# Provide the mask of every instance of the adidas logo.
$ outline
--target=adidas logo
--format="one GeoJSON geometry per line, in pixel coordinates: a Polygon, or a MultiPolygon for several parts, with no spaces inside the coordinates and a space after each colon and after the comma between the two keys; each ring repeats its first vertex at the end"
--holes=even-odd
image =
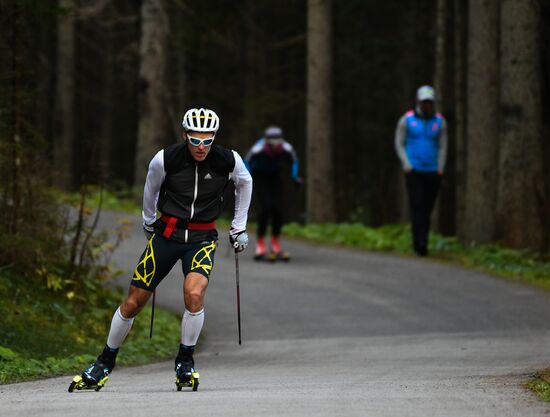
{"type": "Polygon", "coordinates": [[[212,177],[210,173],[207,173],[204,177],[205,180],[212,179],[212,177]]]}

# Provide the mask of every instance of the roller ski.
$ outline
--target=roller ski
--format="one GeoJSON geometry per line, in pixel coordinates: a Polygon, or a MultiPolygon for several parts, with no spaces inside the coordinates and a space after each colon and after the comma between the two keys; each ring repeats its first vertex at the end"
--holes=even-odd
{"type": "Polygon", "coordinates": [[[265,238],[263,237],[258,237],[255,251],[254,260],[259,261],[267,260],[266,259],[266,251],[265,238]]]}
{"type": "Polygon", "coordinates": [[[290,261],[290,253],[285,251],[281,251],[283,252],[271,252],[269,255],[268,259],[270,262],[283,261],[287,262],[290,261]]]}
{"type": "Polygon", "coordinates": [[[69,392],[84,390],[92,390],[99,391],[104,386],[115,366],[118,349],[112,349],[105,345],[104,351],[91,366],[83,371],[81,375],[76,375],[69,386],[68,391],[69,392]]]}
{"type": "Polygon", "coordinates": [[[192,356],[187,356],[182,358],[178,357],[175,362],[176,382],[177,391],[181,391],[185,387],[191,387],[193,392],[198,390],[200,374],[194,370],[194,361],[192,356]]]}
{"type": "Polygon", "coordinates": [[[273,236],[271,242],[271,251],[268,258],[269,262],[284,261],[288,262],[290,259],[290,253],[281,249],[280,240],[279,236],[273,236]]]}
{"type": "Polygon", "coordinates": [[[69,392],[84,390],[92,390],[99,391],[104,386],[108,379],[112,369],[107,365],[101,362],[100,358],[80,375],[76,375],[73,379],[68,389],[69,392]]]}

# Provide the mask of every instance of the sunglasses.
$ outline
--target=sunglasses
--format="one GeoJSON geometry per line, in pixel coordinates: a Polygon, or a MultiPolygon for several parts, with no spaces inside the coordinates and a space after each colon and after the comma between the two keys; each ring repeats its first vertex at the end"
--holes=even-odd
{"type": "Polygon", "coordinates": [[[202,139],[197,137],[195,137],[188,135],[188,139],[191,144],[191,145],[196,146],[204,145],[206,147],[211,146],[214,140],[215,136],[213,136],[209,138],[202,139]]]}

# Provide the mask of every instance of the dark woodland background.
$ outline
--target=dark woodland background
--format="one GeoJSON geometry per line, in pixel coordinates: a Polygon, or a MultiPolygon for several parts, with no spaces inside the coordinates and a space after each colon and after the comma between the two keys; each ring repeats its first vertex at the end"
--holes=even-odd
{"type": "Polygon", "coordinates": [[[373,226],[407,220],[403,177],[394,148],[394,131],[398,118],[414,105],[415,88],[423,84],[434,84],[440,99],[437,106],[449,123],[449,156],[434,221],[436,230],[474,242],[500,241],[510,246],[548,251],[550,241],[550,0],[387,0],[383,2],[364,0],[240,0],[89,0],[0,0],[0,124],[3,227],[12,228],[10,213],[29,202],[25,183],[38,176],[47,184],[74,191],[82,184],[102,184],[115,189],[142,188],[148,162],[159,148],[180,139],[182,113],[189,107],[211,107],[222,119],[217,141],[244,154],[269,124],[280,125],[299,154],[306,190],[289,187],[286,196],[287,221],[359,221],[373,226]],[[323,147],[335,175],[322,179],[333,192],[318,197],[332,208],[328,215],[315,215],[319,204],[308,204],[307,190],[317,171],[308,166],[308,148],[320,132],[330,133],[330,144],[323,147]],[[325,3],[329,28],[325,32],[330,52],[330,77],[323,83],[307,87],[317,50],[307,47],[316,3],[325,3]],[[331,98],[331,114],[317,122],[308,114],[309,96],[314,90],[331,98]]]}

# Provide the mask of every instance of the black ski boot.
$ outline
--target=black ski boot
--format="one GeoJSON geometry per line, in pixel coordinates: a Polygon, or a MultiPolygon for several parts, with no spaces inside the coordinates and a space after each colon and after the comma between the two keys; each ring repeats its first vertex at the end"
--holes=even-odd
{"type": "Polygon", "coordinates": [[[118,349],[111,349],[106,346],[103,352],[91,366],[83,371],[81,375],[75,376],[68,389],[69,393],[75,390],[92,390],[99,391],[104,386],[108,379],[109,374],[114,370],[118,349]]]}
{"type": "Polygon", "coordinates": [[[199,373],[195,371],[194,366],[194,362],[192,354],[192,351],[185,352],[181,347],[175,362],[176,384],[178,392],[184,387],[191,387],[193,391],[197,391],[199,384],[199,373]]]}

